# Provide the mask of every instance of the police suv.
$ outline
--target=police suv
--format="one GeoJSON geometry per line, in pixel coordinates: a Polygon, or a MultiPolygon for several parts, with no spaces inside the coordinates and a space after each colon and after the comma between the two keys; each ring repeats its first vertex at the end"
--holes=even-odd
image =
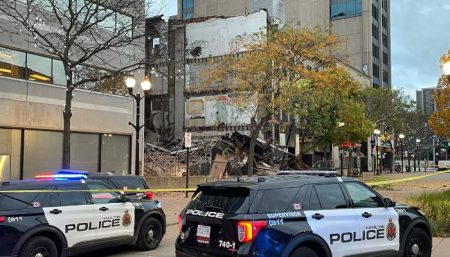
{"type": "Polygon", "coordinates": [[[231,256],[286,257],[306,257],[379,256],[430,257],[432,245],[430,226],[423,214],[415,207],[397,205],[388,198],[384,198],[368,186],[353,178],[325,177],[298,175],[283,175],[285,176],[262,177],[233,181],[214,182],[200,185],[187,206],[179,216],[179,224],[180,234],[176,242],[176,257],[192,257],[196,256],[213,257],[231,256]]]}
{"type": "Polygon", "coordinates": [[[95,250],[106,247],[129,244],[136,245],[139,249],[146,250],[155,249],[159,244],[166,230],[165,215],[159,202],[142,199],[130,199],[118,192],[111,191],[112,188],[101,182],[74,175],[58,175],[54,176],[38,176],[37,180],[0,182],[0,256],[39,257],[50,257],[69,256],[95,250]]]}

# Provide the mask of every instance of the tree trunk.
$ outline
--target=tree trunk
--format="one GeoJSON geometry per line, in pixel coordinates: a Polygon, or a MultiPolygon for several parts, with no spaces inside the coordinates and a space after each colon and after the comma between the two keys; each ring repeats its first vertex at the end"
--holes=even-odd
{"type": "Polygon", "coordinates": [[[259,132],[263,126],[264,126],[268,119],[267,115],[266,117],[263,117],[259,123],[258,125],[254,117],[251,120],[251,138],[249,150],[248,160],[247,164],[248,164],[247,176],[252,176],[254,175],[253,168],[254,170],[253,163],[254,165],[255,147],[256,143],[259,133],[259,132]]]}
{"type": "Polygon", "coordinates": [[[352,174],[353,158],[353,151],[351,150],[354,150],[350,147],[349,149],[349,153],[347,167],[348,165],[347,174],[344,175],[346,176],[351,176],[352,174]]]}
{"type": "Polygon", "coordinates": [[[73,90],[72,86],[68,86],[66,92],[65,106],[63,114],[64,123],[63,140],[63,153],[62,168],[65,169],[70,169],[70,160],[71,136],[71,132],[70,125],[72,114],[71,109],[71,105],[73,97],[73,90]]]}

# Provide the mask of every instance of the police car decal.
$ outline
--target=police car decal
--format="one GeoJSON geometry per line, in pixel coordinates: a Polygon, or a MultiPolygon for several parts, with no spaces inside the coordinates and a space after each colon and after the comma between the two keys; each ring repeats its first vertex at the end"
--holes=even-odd
{"type": "Polygon", "coordinates": [[[368,252],[375,252],[379,250],[380,246],[385,250],[393,250],[398,251],[400,246],[398,233],[399,221],[399,214],[392,208],[363,208],[359,209],[341,209],[313,211],[305,211],[308,223],[311,228],[312,232],[322,237],[328,245],[332,253],[333,257],[338,257],[351,255],[355,255],[361,252],[362,247],[368,252]],[[324,218],[319,220],[311,217],[317,213],[323,214],[324,218]],[[364,213],[371,213],[370,217],[366,218],[361,215],[364,213]],[[330,230],[329,223],[333,223],[333,230],[330,230]],[[354,217],[361,217],[355,221],[354,217]]]}
{"type": "Polygon", "coordinates": [[[133,203],[117,203],[99,204],[53,207],[49,207],[43,208],[44,214],[48,224],[57,228],[66,236],[68,247],[71,247],[81,242],[93,240],[103,237],[128,236],[132,237],[134,235],[135,213],[135,209],[133,203]],[[64,213],[70,213],[72,214],[69,220],[64,213]]]}

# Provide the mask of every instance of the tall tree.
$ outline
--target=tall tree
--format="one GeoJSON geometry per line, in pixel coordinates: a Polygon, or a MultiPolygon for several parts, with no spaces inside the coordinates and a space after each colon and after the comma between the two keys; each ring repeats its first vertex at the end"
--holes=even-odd
{"type": "MultiPolygon", "coordinates": [[[[65,106],[63,114],[64,125],[63,148],[63,168],[70,168],[70,133],[72,110],[73,91],[77,88],[100,81],[112,78],[124,72],[130,72],[144,67],[145,59],[143,46],[145,18],[146,16],[144,0],[22,0],[18,1],[8,0],[1,0],[0,5],[0,14],[7,17],[16,26],[10,26],[10,23],[0,23],[0,32],[4,35],[9,35],[12,41],[22,45],[24,41],[30,46],[34,45],[36,51],[48,54],[61,61],[66,79],[66,87],[65,106]],[[95,76],[85,74],[89,67],[95,69],[100,67],[111,72],[105,73],[97,72],[95,76]]],[[[159,12],[157,0],[150,0],[147,6],[153,11],[159,12]]]]}
{"type": "Polygon", "coordinates": [[[281,31],[275,30],[269,30],[267,34],[259,34],[254,36],[253,40],[242,42],[234,42],[235,50],[232,54],[214,62],[204,73],[204,79],[201,86],[217,88],[226,88],[233,96],[234,105],[240,106],[249,114],[251,122],[251,137],[248,161],[248,176],[253,175],[254,150],[258,135],[262,128],[268,125],[270,120],[279,114],[281,110],[285,111],[290,109],[289,102],[294,99],[294,94],[298,94],[303,84],[325,87],[328,82],[337,82],[332,86],[339,89],[342,85],[336,77],[331,78],[330,71],[341,71],[337,65],[339,59],[329,54],[340,44],[334,35],[324,34],[318,29],[297,29],[287,28],[281,31]]]}
{"type": "Polygon", "coordinates": [[[330,144],[339,145],[346,141],[357,142],[367,138],[372,130],[372,123],[366,119],[364,105],[358,102],[356,97],[360,92],[361,85],[355,81],[347,71],[342,67],[337,65],[331,66],[315,72],[288,92],[290,96],[288,102],[287,111],[298,117],[297,122],[297,128],[300,140],[299,143],[299,148],[300,157],[305,153],[317,148],[318,147],[325,147],[330,144]]]}
{"type": "MultiPolygon", "coordinates": [[[[429,120],[429,124],[436,135],[442,138],[450,139],[450,74],[445,74],[439,78],[437,87],[434,93],[434,99],[436,103],[436,110],[431,116],[429,120]]],[[[441,62],[445,65],[450,65],[450,49],[448,54],[441,57],[441,62]]]]}

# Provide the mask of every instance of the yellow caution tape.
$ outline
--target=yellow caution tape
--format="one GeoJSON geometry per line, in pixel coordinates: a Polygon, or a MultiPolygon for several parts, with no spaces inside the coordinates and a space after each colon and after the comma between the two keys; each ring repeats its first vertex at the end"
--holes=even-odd
{"type": "MultiPolygon", "coordinates": [[[[104,190],[100,189],[86,190],[0,190],[0,193],[44,193],[65,192],[94,192],[102,193],[113,192],[134,193],[153,192],[151,193],[166,192],[194,192],[197,190],[194,188],[173,188],[171,189],[124,189],[122,190],[118,189],[104,190]]],[[[370,186],[384,185],[391,184],[406,182],[417,180],[424,178],[443,174],[450,173],[450,170],[446,170],[448,171],[434,172],[429,174],[411,177],[391,180],[386,181],[368,182],[364,183],[370,186]]]]}
{"type": "Polygon", "coordinates": [[[68,192],[83,192],[104,193],[113,192],[134,193],[153,192],[151,193],[164,192],[194,192],[197,190],[194,188],[178,188],[174,189],[127,189],[122,190],[118,189],[104,190],[100,189],[86,190],[36,190],[1,190],[0,193],[47,193],[68,192]]]}
{"type": "Polygon", "coordinates": [[[386,181],[368,182],[364,184],[366,184],[370,186],[385,185],[399,183],[408,182],[417,180],[432,176],[439,175],[447,173],[450,173],[450,170],[446,170],[448,171],[435,172],[425,175],[416,176],[412,177],[397,179],[395,179],[386,181]]]}

